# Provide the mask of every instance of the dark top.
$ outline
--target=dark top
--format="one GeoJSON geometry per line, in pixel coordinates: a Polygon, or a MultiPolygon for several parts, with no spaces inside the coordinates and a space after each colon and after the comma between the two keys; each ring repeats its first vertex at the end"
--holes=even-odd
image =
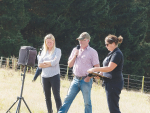
{"type": "Polygon", "coordinates": [[[104,60],[103,63],[103,67],[108,66],[109,62],[113,62],[117,64],[117,67],[113,70],[110,72],[103,72],[103,76],[110,77],[108,78],[104,78],[104,82],[115,81],[119,81],[123,80],[123,73],[122,75],[123,68],[124,58],[122,53],[120,49],[118,47],[114,49],[114,51],[108,53],[108,54],[104,60]]]}

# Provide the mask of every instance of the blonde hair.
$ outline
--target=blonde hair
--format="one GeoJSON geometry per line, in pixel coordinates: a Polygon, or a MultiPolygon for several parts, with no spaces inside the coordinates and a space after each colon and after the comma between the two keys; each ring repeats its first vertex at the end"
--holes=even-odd
{"type": "Polygon", "coordinates": [[[114,42],[117,46],[118,44],[123,42],[123,37],[121,35],[118,37],[114,35],[109,34],[105,39],[105,41],[106,41],[110,44],[111,44],[114,42]]]}
{"type": "Polygon", "coordinates": [[[43,56],[42,54],[43,58],[45,56],[48,49],[46,42],[47,39],[50,39],[54,41],[54,44],[52,49],[50,53],[50,55],[53,54],[54,51],[56,46],[55,41],[55,39],[53,35],[51,34],[47,34],[49,35],[46,35],[44,39],[43,50],[43,56]]]}

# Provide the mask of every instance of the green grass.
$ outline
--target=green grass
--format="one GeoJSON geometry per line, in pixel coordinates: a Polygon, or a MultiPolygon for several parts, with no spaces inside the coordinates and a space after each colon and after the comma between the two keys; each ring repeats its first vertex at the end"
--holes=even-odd
{"type": "MultiPolygon", "coordinates": [[[[20,96],[22,82],[21,79],[21,73],[18,71],[16,71],[8,69],[2,69],[1,67],[0,72],[0,113],[6,113],[6,112],[10,107],[17,99],[18,96],[20,96]]],[[[26,73],[24,87],[23,92],[23,96],[32,113],[47,113],[44,95],[40,79],[40,77],[34,82],[32,82],[33,74],[26,73]]],[[[150,113],[150,95],[139,92],[132,91],[128,91],[124,89],[121,94],[120,97],[120,108],[122,113],[150,113]]],[[[107,105],[105,90],[101,86],[94,83],[93,83],[91,95],[93,113],[109,113],[109,111],[107,105]]],[[[71,106],[68,112],[69,113],[84,113],[84,105],[83,98],[81,92],[76,96],[76,97],[71,106]]],[[[63,79],[61,79],[61,96],[62,102],[63,102],[66,95],[71,82],[71,81],[63,79]]],[[[29,113],[23,101],[21,101],[20,113],[29,113]]],[[[56,113],[56,108],[54,98],[52,94],[52,102],[54,113],[56,113]]],[[[11,113],[15,113],[17,108],[18,102],[12,107],[11,112],[11,113]]]]}

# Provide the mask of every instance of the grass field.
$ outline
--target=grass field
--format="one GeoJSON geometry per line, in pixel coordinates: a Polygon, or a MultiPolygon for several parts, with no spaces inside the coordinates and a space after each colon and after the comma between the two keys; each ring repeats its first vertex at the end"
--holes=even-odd
{"type": "MultiPolygon", "coordinates": [[[[17,99],[18,96],[20,96],[22,82],[21,79],[21,73],[18,71],[16,71],[8,69],[4,69],[0,68],[0,113],[6,113],[6,112],[10,107],[17,99]]],[[[34,82],[32,82],[33,74],[26,73],[24,87],[23,92],[23,96],[32,113],[47,113],[44,95],[40,79],[40,77],[34,82]]],[[[132,91],[128,91],[124,89],[121,94],[120,97],[120,108],[122,113],[150,113],[150,94],[146,94],[138,92],[132,91]]],[[[92,100],[92,105],[93,113],[109,113],[109,111],[107,105],[106,97],[104,88],[100,87],[102,86],[97,84],[93,83],[91,98],[92,100]]],[[[81,92],[80,92],[75,99],[72,104],[68,112],[69,113],[84,113],[84,105],[83,98],[81,92]]],[[[71,82],[71,81],[63,79],[61,79],[61,96],[62,102],[63,102],[66,95],[71,82]]],[[[20,113],[29,113],[23,101],[21,101],[20,113]]],[[[17,108],[18,102],[12,107],[11,112],[11,113],[15,113],[17,108]]],[[[52,97],[53,107],[54,113],[56,113],[56,109],[55,102],[53,96],[52,97]]]]}

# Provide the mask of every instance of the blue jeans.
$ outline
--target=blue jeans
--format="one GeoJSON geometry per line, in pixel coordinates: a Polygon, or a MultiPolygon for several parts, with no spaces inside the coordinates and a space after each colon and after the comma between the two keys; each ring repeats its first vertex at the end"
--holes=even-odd
{"type": "Polygon", "coordinates": [[[67,95],[65,99],[63,104],[58,113],[67,113],[72,102],[80,90],[81,90],[84,100],[85,112],[86,113],[92,113],[91,97],[91,91],[93,80],[92,78],[90,81],[91,82],[85,82],[84,79],[80,80],[76,78],[74,78],[71,84],[67,95]]]}
{"type": "Polygon", "coordinates": [[[42,68],[37,67],[35,75],[33,79],[35,81],[40,74],[41,74],[42,70],[42,68]]]}

